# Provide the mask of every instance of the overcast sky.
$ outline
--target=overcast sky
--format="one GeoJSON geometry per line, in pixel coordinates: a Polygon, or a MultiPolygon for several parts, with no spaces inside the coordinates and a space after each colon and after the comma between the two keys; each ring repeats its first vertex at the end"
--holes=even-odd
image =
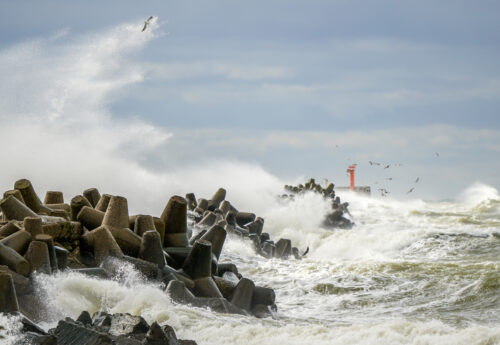
{"type": "MultiPolygon", "coordinates": [[[[171,169],[214,161],[246,164],[260,168],[281,181],[292,181],[310,176],[320,179],[326,177],[340,185],[347,185],[345,170],[349,163],[358,163],[357,182],[377,188],[387,188],[399,197],[440,198],[454,197],[476,180],[500,188],[500,3],[492,1],[288,1],[15,1],[0,1],[0,108],[4,129],[16,118],[48,128],[64,124],[66,133],[70,127],[90,128],[87,137],[95,135],[95,129],[100,128],[126,161],[134,162],[153,174],[171,169]],[[150,14],[158,17],[148,30],[141,34],[142,23],[150,14]],[[368,161],[392,165],[384,170],[368,161]],[[405,192],[414,186],[416,190],[409,196],[405,192]],[[118,127],[124,129],[121,138],[116,132],[118,127]],[[142,137],[141,145],[131,138],[142,137]]],[[[13,155],[11,165],[17,174],[24,174],[29,165],[17,166],[13,155]]],[[[25,154],[40,154],[32,145],[25,154]]],[[[58,135],[39,140],[59,141],[58,135]]]]}

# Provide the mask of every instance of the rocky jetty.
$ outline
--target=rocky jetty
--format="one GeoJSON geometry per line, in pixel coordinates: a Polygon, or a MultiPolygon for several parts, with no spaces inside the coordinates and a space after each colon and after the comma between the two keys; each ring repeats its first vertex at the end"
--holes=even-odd
{"type": "MultiPolygon", "coordinates": [[[[271,239],[269,233],[264,232],[264,219],[251,212],[241,211],[236,208],[231,202],[225,199],[226,191],[220,187],[210,199],[205,199],[201,198],[197,200],[193,192],[185,195],[188,202],[188,216],[190,224],[196,233],[190,240],[191,244],[198,239],[219,238],[225,237],[225,234],[231,234],[245,239],[255,249],[256,253],[266,258],[275,258],[286,259],[293,256],[296,259],[301,259],[304,254],[300,254],[299,249],[292,246],[291,240],[282,238],[275,241],[271,239]]],[[[221,248],[216,250],[219,256],[221,248]]],[[[218,240],[219,244],[224,242],[218,240]]]]}
{"type": "Polygon", "coordinates": [[[330,228],[350,229],[354,226],[353,222],[344,216],[344,214],[350,215],[347,202],[342,203],[340,197],[336,196],[333,183],[329,183],[324,187],[316,183],[314,178],[310,178],[305,184],[298,184],[297,186],[285,185],[284,188],[289,194],[280,195],[282,199],[292,199],[297,195],[309,192],[321,194],[326,199],[330,201],[331,207],[331,212],[328,213],[323,221],[323,226],[330,228]]]}
{"type": "Polygon", "coordinates": [[[233,262],[218,262],[228,233],[247,238],[260,254],[267,257],[285,258],[292,255],[299,258],[298,249],[291,247],[291,240],[281,239],[274,243],[267,234],[262,232],[264,220],[249,212],[240,212],[225,199],[225,190],[221,188],[209,199],[196,200],[192,192],[185,197],[173,196],[167,202],[161,215],[129,215],[126,197],[100,193],[96,188],[87,189],[66,203],[61,191],[47,191],[43,203],[28,179],[16,181],[13,189],[5,192],[0,204],[1,215],[0,230],[0,312],[22,315],[24,333],[37,344],[187,344],[191,343],[174,339],[175,335],[168,326],[148,325],[137,316],[118,316],[101,313],[92,317],[83,313],[77,320],[66,319],[59,322],[58,327],[47,334],[33,323],[43,319],[44,304],[34,290],[32,278],[34,273],[53,274],[59,271],[69,270],[101,278],[114,278],[124,264],[132,265],[147,280],[162,284],[173,301],[211,309],[218,312],[239,314],[260,317],[272,317],[276,311],[275,294],[272,288],[257,285],[251,280],[241,275],[233,262]],[[117,329],[129,329],[129,322],[140,324],[140,335],[133,333],[117,333],[117,329]]]}
{"type": "Polygon", "coordinates": [[[290,240],[282,239],[274,243],[263,230],[264,220],[249,212],[240,212],[225,199],[225,190],[221,188],[209,199],[196,200],[192,192],[185,197],[173,196],[167,202],[161,215],[129,215],[126,197],[100,193],[96,188],[89,188],[65,203],[62,191],[47,191],[43,203],[29,180],[23,179],[15,182],[13,189],[5,192],[0,203],[1,216],[0,227],[0,313],[20,314],[24,335],[34,344],[187,344],[195,342],[177,340],[172,328],[154,323],[150,326],[140,317],[129,315],[109,315],[101,312],[91,318],[85,312],[76,320],[66,319],[47,334],[34,323],[43,320],[44,303],[34,290],[32,277],[36,273],[51,274],[67,270],[100,278],[114,278],[124,264],[132,265],[147,280],[162,284],[172,301],[210,309],[223,313],[233,313],[258,317],[272,317],[276,309],[274,289],[257,285],[251,280],[241,275],[233,262],[218,262],[228,233],[247,238],[260,254],[267,257],[285,258],[291,255],[300,258],[297,249],[292,247],[290,240]],[[119,333],[117,329],[134,329],[128,333],[119,333]],[[129,324],[134,322],[138,325],[138,331],[129,324]]]}

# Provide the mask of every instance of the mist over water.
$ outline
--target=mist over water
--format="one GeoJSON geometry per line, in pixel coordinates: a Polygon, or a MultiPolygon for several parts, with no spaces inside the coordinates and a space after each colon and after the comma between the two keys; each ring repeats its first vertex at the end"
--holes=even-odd
{"type": "Polygon", "coordinates": [[[0,79],[0,137],[14,149],[2,151],[4,168],[0,172],[1,187],[7,191],[18,178],[29,177],[40,194],[47,190],[63,190],[67,199],[94,185],[102,192],[127,196],[131,213],[159,214],[171,195],[194,191],[198,197],[208,198],[219,187],[226,187],[228,200],[241,210],[254,212],[265,219],[265,230],[275,239],[286,236],[302,251],[310,246],[310,254],[303,260],[269,260],[256,256],[248,244],[229,236],[221,260],[234,262],[243,274],[261,285],[276,289],[279,312],[276,320],[216,314],[212,311],[173,304],[159,286],[144,283],[139,274],[126,266],[117,280],[92,279],[75,273],[36,277],[38,292],[46,297],[49,311],[44,327],[48,328],[64,316],[77,317],[82,310],[94,311],[127,312],[172,325],[180,338],[191,338],[205,344],[500,344],[500,196],[495,188],[478,182],[468,188],[454,201],[399,200],[392,198],[365,197],[347,192],[339,195],[347,202],[356,226],[350,230],[331,230],[322,228],[322,219],[331,206],[317,194],[304,194],[289,202],[279,199],[284,181],[252,163],[214,159],[198,159],[196,163],[170,164],[168,169],[162,169],[164,149],[176,134],[138,119],[117,118],[108,111],[109,104],[121,89],[143,80],[147,71],[128,57],[144,47],[159,33],[158,24],[152,23],[151,29],[140,35],[137,24],[126,24],[87,36],[75,37],[63,32],[52,37],[25,43],[0,52],[0,73],[9,77],[0,79]]]}

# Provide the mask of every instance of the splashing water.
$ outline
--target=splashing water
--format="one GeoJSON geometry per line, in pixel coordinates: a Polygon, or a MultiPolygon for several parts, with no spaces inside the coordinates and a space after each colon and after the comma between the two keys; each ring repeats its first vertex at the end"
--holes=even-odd
{"type": "MultiPolygon", "coordinates": [[[[129,198],[131,212],[158,214],[172,194],[194,191],[207,198],[218,186],[228,189],[228,199],[241,210],[252,211],[265,218],[265,230],[275,239],[286,237],[302,250],[310,246],[310,255],[302,261],[266,260],[255,255],[247,244],[236,238],[228,237],[221,260],[234,262],[243,274],[261,285],[276,288],[279,316],[276,320],[217,314],[208,310],[173,304],[158,285],[144,283],[134,271],[125,266],[118,280],[102,280],[67,272],[35,277],[39,293],[44,296],[50,317],[43,326],[48,329],[64,316],[77,317],[82,310],[94,311],[127,312],[172,325],[180,338],[190,338],[206,344],[500,344],[500,199],[495,188],[476,182],[456,201],[437,202],[370,198],[348,193],[340,195],[349,203],[355,227],[351,230],[322,229],[321,223],[330,206],[316,194],[306,194],[284,204],[276,196],[284,183],[257,165],[231,161],[200,161],[190,166],[181,166],[160,172],[143,164],[145,155],[154,160],[162,154],[161,147],[172,139],[172,133],[139,120],[115,119],[105,108],[117,89],[143,80],[145,71],[126,59],[127,54],[143,47],[157,34],[155,22],[144,34],[138,35],[141,23],[126,24],[98,34],[69,39],[64,36],[30,42],[0,52],[0,74],[10,77],[0,79],[0,136],[7,142],[16,142],[16,150],[3,151],[3,163],[10,169],[3,169],[0,176],[3,190],[9,189],[20,173],[31,172],[29,177],[40,190],[59,189],[73,196],[99,181],[99,188],[108,193],[125,195],[129,198]]],[[[0,335],[15,345],[14,319],[0,315],[0,335]]]]}
{"type": "Polygon", "coordinates": [[[149,322],[155,320],[173,325],[179,337],[195,339],[201,344],[275,344],[281,341],[288,344],[308,343],[315,344],[500,344],[500,238],[493,235],[500,230],[498,226],[480,226],[458,222],[457,214],[473,215],[485,200],[477,199],[475,205],[465,202],[427,202],[420,200],[400,201],[392,199],[377,199],[351,195],[343,196],[350,202],[352,216],[358,225],[351,230],[321,230],[313,210],[321,216],[326,209],[323,200],[313,195],[305,195],[288,204],[277,203],[266,215],[266,228],[274,236],[292,234],[299,247],[311,246],[310,256],[302,261],[291,260],[265,259],[255,255],[250,246],[238,238],[228,237],[221,260],[234,262],[242,274],[254,280],[258,285],[273,287],[276,291],[279,310],[277,320],[218,314],[208,310],[173,304],[158,285],[144,284],[128,266],[118,280],[110,281],[90,278],[74,273],[60,273],[54,276],[37,276],[39,290],[45,294],[52,309],[53,323],[64,316],[76,317],[81,310],[123,312],[141,315],[149,322]]]}

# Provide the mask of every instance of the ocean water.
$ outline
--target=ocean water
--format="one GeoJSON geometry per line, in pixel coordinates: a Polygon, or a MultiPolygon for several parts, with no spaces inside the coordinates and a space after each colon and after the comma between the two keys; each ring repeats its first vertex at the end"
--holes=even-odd
{"type": "MultiPolygon", "coordinates": [[[[109,111],[112,100],[126,87],[147,80],[150,67],[132,58],[160,34],[156,21],[142,34],[140,30],[142,22],[127,23],[98,32],[76,36],[65,30],[48,37],[34,39],[0,51],[0,93],[0,136],[7,142],[16,142],[16,149],[3,152],[4,169],[0,172],[2,190],[11,189],[14,181],[24,177],[31,179],[40,195],[46,190],[63,190],[67,199],[97,184],[100,192],[127,196],[131,213],[159,214],[170,196],[193,191],[199,197],[208,197],[219,187],[226,187],[230,201],[265,218],[265,230],[274,238],[290,238],[301,251],[310,246],[309,256],[302,260],[269,260],[256,256],[248,244],[232,236],[227,239],[221,260],[235,262],[242,274],[258,284],[276,289],[278,309],[276,320],[213,313],[208,310],[173,304],[159,286],[144,283],[139,274],[126,266],[117,280],[98,280],[72,273],[36,277],[39,293],[44,295],[48,310],[43,327],[49,329],[65,316],[77,317],[82,310],[132,313],[173,326],[180,338],[194,339],[200,344],[486,344],[500,344],[500,198],[495,188],[479,183],[472,185],[456,200],[433,201],[358,196],[350,193],[340,194],[348,202],[355,226],[352,230],[330,230],[321,228],[321,221],[330,206],[317,195],[307,194],[290,203],[284,203],[275,198],[284,182],[254,164],[209,158],[205,161],[171,162],[165,167],[159,157],[173,158],[166,149],[175,133],[137,118],[124,119],[109,111]]],[[[18,344],[16,320],[0,315],[0,334],[8,337],[5,344],[18,344]]]]}
{"type": "Polygon", "coordinates": [[[500,344],[500,197],[493,187],[475,183],[458,200],[432,202],[415,199],[403,201],[387,198],[364,197],[348,193],[341,196],[350,202],[350,210],[356,225],[352,230],[330,230],[321,228],[319,220],[329,206],[318,195],[308,194],[290,203],[276,202],[265,216],[265,229],[273,238],[288,237],[302,250],[309,246],[311,250],[304,260],[268,260],[255,255],[248,242],[229,236],[221,260],[235,263],[243,275],[254,280],[257,285],[273,287],[276,292],[279,311],[275,320],[214,313],[210,310],[173,304],[158,285],[145,284],[138,273],[125,266],[120,277],[114,280],[99,280],[71,273],[37,277],[39,292],[45,295],[49,312],[44,327],[49,328],[64,316],[77,317],[82,310],[118,312],[127,312],[145,317],[148,322],[157,321],[172,325],[180,338],[194,339],[200,344],[475,344],[500,344]]]}

